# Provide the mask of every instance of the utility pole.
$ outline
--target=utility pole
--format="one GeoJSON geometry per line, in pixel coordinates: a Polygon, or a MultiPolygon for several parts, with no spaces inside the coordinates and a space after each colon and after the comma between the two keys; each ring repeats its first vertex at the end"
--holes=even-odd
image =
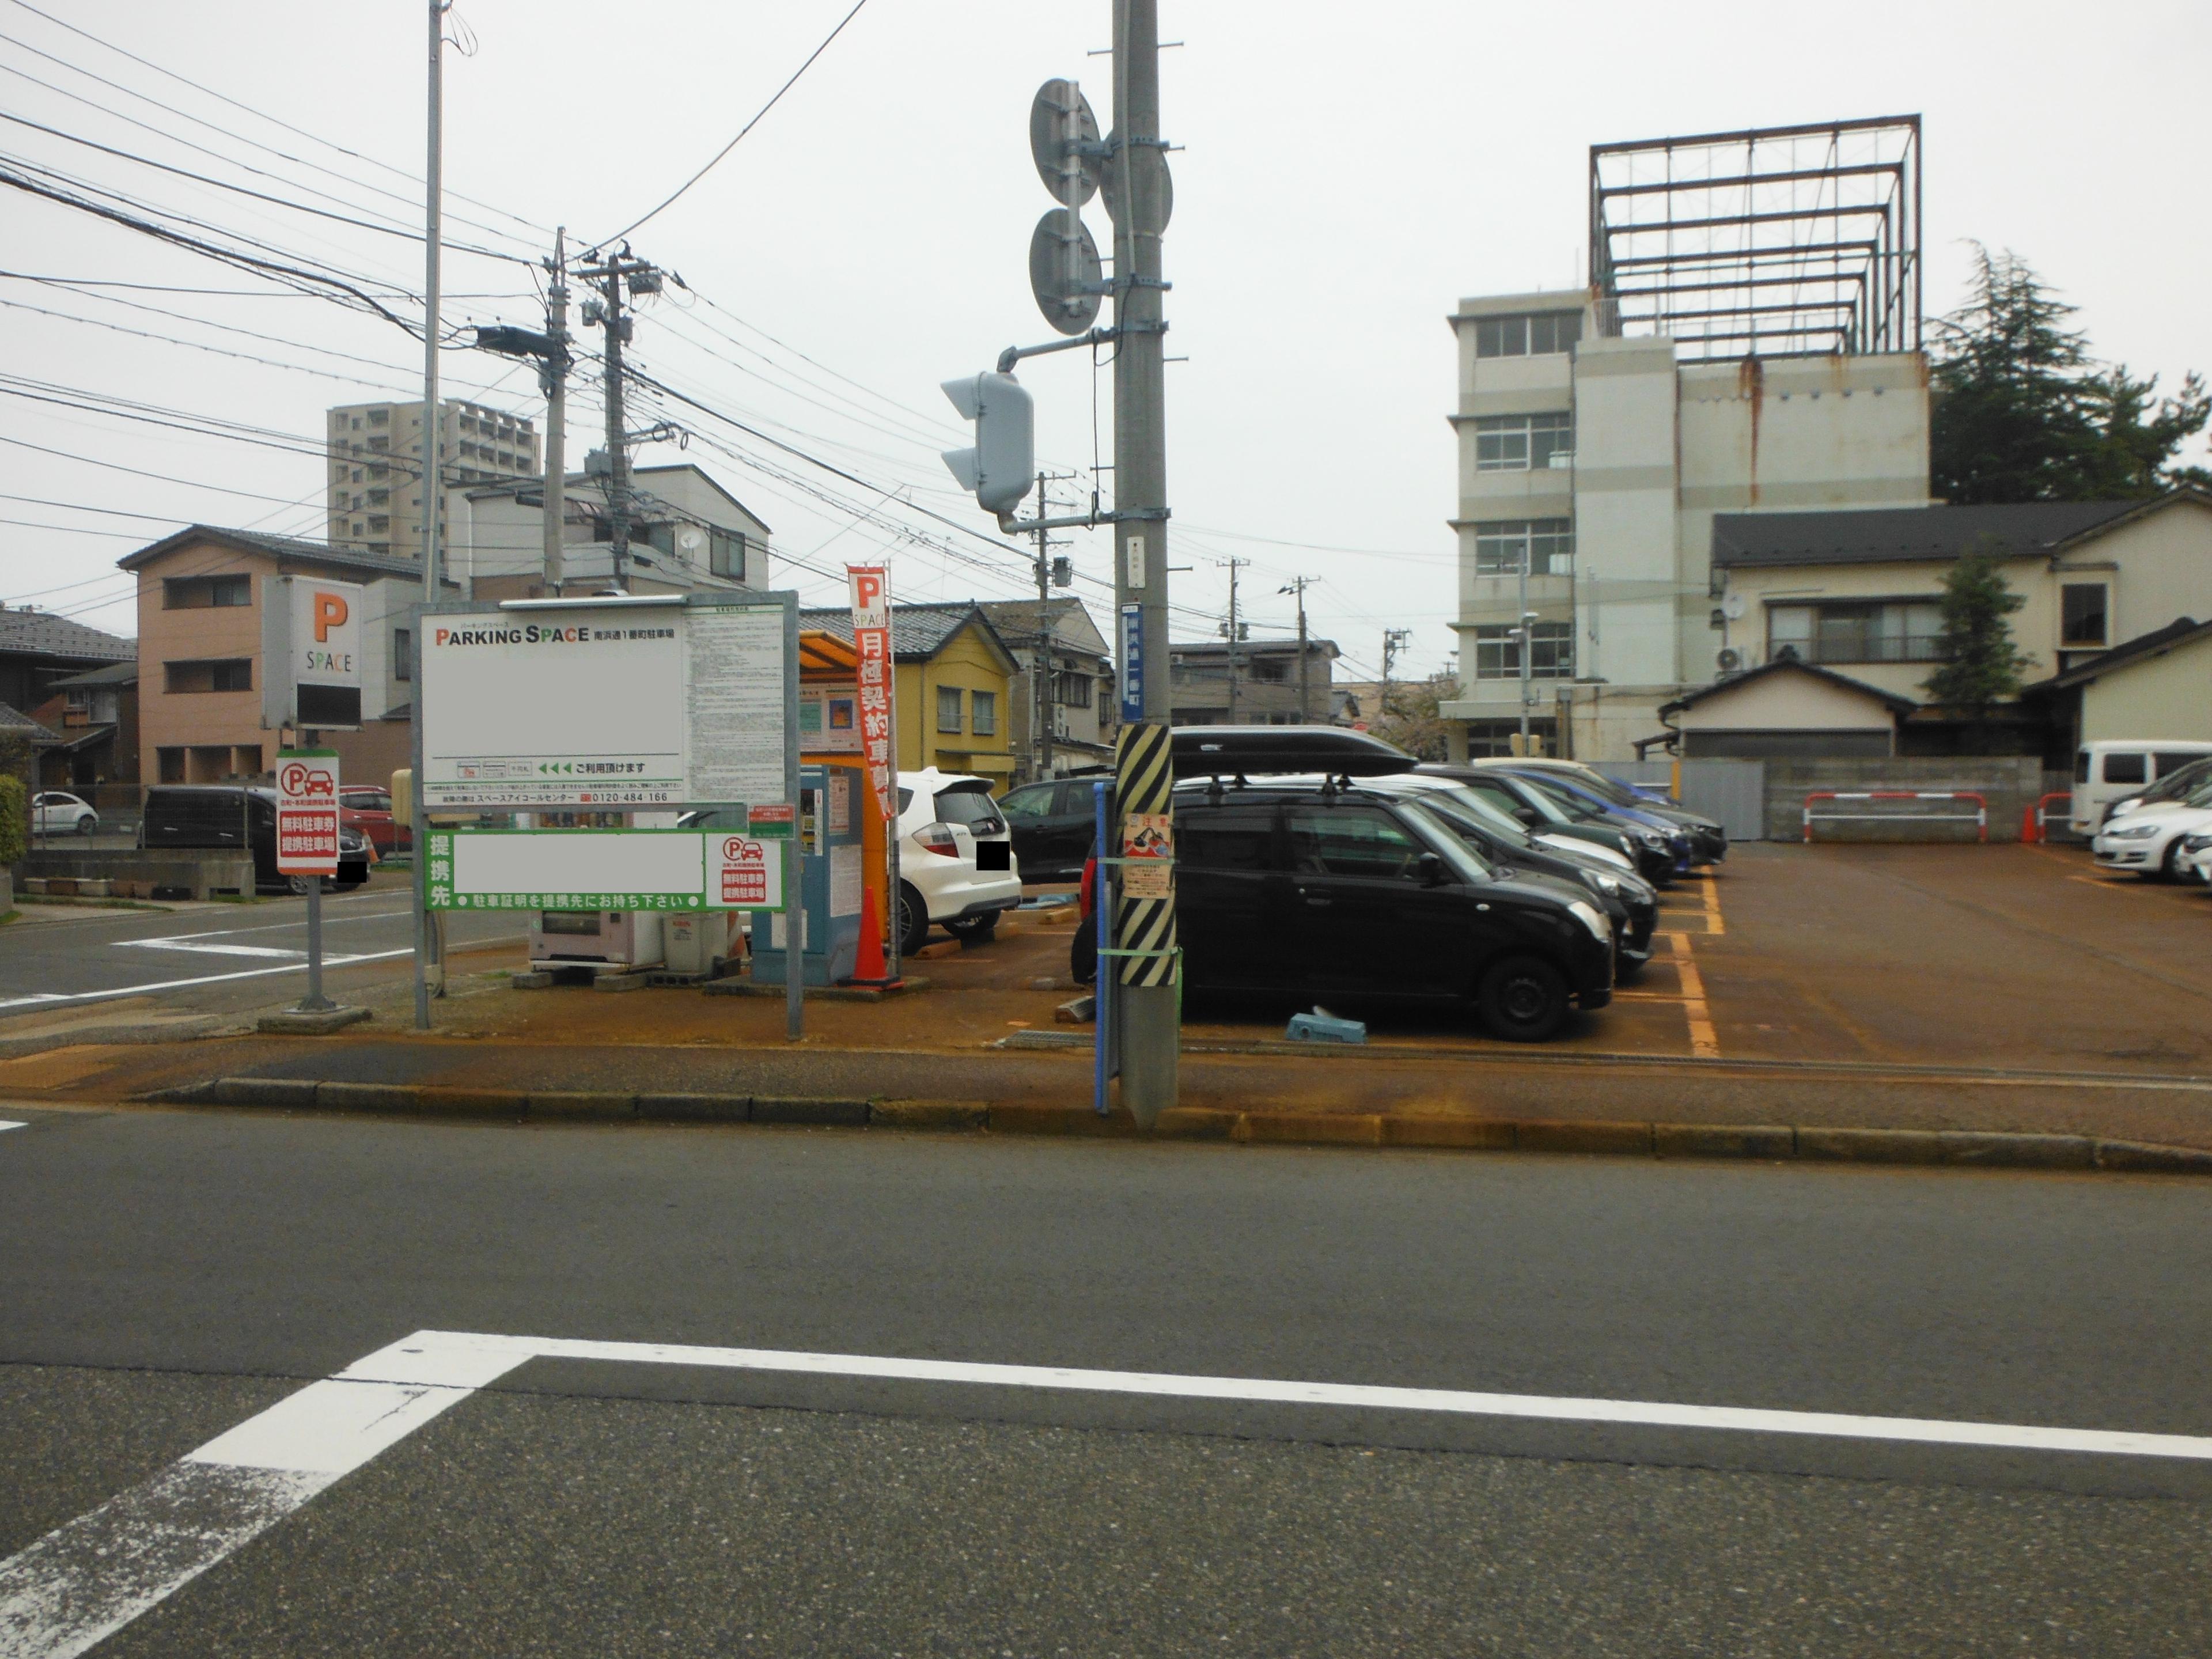
{"type": "MultiPolygon", "coordinates": [[[[1033,779],[1041,780],[1049,776],[1053,739],[1049,726],[1052,669],[1052,631],[1049,608],[1049,532],[1041,521],[1036,532],[1036,631],[1031,661],[1031,762],[1033,779]]],[[[1040,470],[1036,477],[1040,521],[1051,517],[1050,504],[1046,495],[1047,475],[1040,470]]]]}
{"type": "Polygon", "coordinates": [[[1296,578],[1279,590],[1279,593],[1295,594],[1297,605],[1298,715],[1300,724],[1312,723],[1310,698],[1310,668],[1308,656],[1308,625],[1304,595],[1310,579],[1302,575],[1296,578]]]}
{"type": "Polygon", "coordinates": [[[1410,643],[1412,630],[1404,629],[1385,629],[1382,655],[1382,683],[1379,698],[1379,714],[1384,720],[1390,716],[1390,692],[1393,666],[1395,655],[1410,643]]]}
{"type": "Polygon", "coordinates": [[[556,252],[550,266],[546,331],[552,349],[541,370],[548,405],[544,498],[544,586],[549,593],[559,597],[564,580],[565,467],[565,385],[568,364],[565,258],[565,227],[556,228],[556,252]]]}
{"type": "Polygon", "coordinates": [[[1519,728],[1520,752],[1525,757],[1529,753],[1530,707],[1533,693],[1531,613],[1528,609],[1528,585],[1529,577],[1531,538],[1524,533],[1522,538],[1518,574],[1518,622],[1517,629],[1520,690],[1519,728]]]}
{"type": "Polygon", "coordinates": [[[1229,571],[1229,610],[1226,628],[1227,647],[1225,659],[1228,678],[1228,724],[1237,724],[1239,704],[1237,672],[1237,652],[1240,637],[1240,620],[1238,599],[1238,571],[1251,562],[1242,558],[1231,557],[1223,561],[1229,571]]]}
{"type": "MultiPolygon", "coordinates": [[[[442,180],[442,57],[444,12],[450,0],[428,0],[427,148],[425,218],[424,380],[421,470],[422,567],[411,636],[418,665],[423,658],[424,607],[438,603],[440,513],[442,480],[439,368],[441,299],[442,180]]],[[[432,921],[427,902],[428,832],[423,799],[424,727],[422,679],[418,666],[415,678],[410,739],[411,903],[414,939],[414,1000],[416,1029],[430,1028],[429,975],[434,945],[432,921]]]]}
{"type": "Polygon", "coordinates": [[[612,591],[626,592],[630,488],[623,405],[623,347],[632,334],[632,320],[623,302],[625,283],[631,296],[660,292],[661,276],[657,267],[632,255],[626,242],[619,252],[579,269],[579,277],[599,285],[600,299],[585,304],[584,322],[605,325],[605,434],[612,591]]]}
{"type": "MultiPolygon", "coordinates": [[[[1139,708],[1143,723],[1164,728],[1170,725],[1168,516],[1165,466],[1162,232],[1166,220],[1168,173],[1160,132],[1157,0],[1113,0],[1113,118],[1109,172],[1114,197],[1115,422],[1117,620],[1129,605],[1137,606],[1135,640],[1144,672],[1139,708]]],[[[1108,957],[1100,963],[1101,994],[1117,962],[1122,972],[1119,1014],[1121,1099],[1140,1127],[1149,1128],[1178,1097],[1180,992],[1174,974],[1159,972],[1158,961],[1108,957]]],[[[1135,947],[1121,923],[1139,908],[1124,901],[1114,934],[1118,950],[1135,947]]]]}

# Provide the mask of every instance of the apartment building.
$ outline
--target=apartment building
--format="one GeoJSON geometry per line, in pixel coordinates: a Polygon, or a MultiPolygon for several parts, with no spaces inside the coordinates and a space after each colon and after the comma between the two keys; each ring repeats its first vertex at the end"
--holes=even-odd
{"type": "Polygon", "coordinates": [[[1299,644],[1296,641],[1239,641],[1232,647],[1226,641],[1171,643],[1169,650],[1171,723],[1176,726],[1331,724],[1334,716],[1333,672],[1340,651],[1331,640],[1315,638],[1306,641],[1302,665],[1299,644]]]}
{"type": "Polygon", "coordinates": [[[1498,752],[1524,715],[1550,751],[1623,760],[1662,727],[1658,708],[1728,671],[1713,621],[1712,519],[1718,513],[1920,507],[1928,504],[1929,370],[1920,344],[1917,118],[1595,146],[1591,161],[1591,281],[1586,289],[1465,298],[1449,319],[1458,353],[1458,489],[1460,696],[1441,709],[1473,753],[1498,752]]]}
{"type": "MultiPolygon", "coordinates": [[[[768,588],[770,527],[705,471],[690,463],[637,467],[632,471],[624,587],[635,593],[676,592],[716,588],[768,588]]],[[[463,584],[471,599],[484,603],[544,595],[544,487],[542,478],[453,487],[449,491],[445,574],[463,584]]],[[[564,486],[562,548],[563,591],[571,596],[605,592],[612,578],[611,529],[604,476],[572,473],[564,486]]]]}
{"type": "MultiPolygon", "coordinates": [[[[415,561],[421,559],[422,409],[420,402],[352,404],[331,409],[327,416],[327,538],[332,546],[415,561]]],[[[542,474],[540,438],[531,420],[471,403],[449,399],[441,408],[441,477],[450,489],[542,474]]],[[[450,520],[441,520],[441,539],[450,533],[450,520]]]]}
{"type": "Polygon", "coordinates": [[[985,602],[979,605],[1019,666],[1009,687],[1009,726],[1020,780],[1027,781],[1111,761],[1118,721],[1111,649],[1080,599],[1060,596],[1042,602],[1029,599],[985,602]],[[1044,662],[1043,727],[1037,728],[1039,659],[1044,662]]]}

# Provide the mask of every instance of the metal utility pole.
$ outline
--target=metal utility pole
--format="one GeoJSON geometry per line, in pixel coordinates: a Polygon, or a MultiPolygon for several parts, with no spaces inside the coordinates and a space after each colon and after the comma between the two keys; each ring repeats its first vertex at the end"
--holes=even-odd
{"type": "MultiPolygon", "coordinates": [[[[1137,606],[1135,639],[1143,667],[1141,696],[1136,699],[1144,723],[1165,728],[1170,720],[1164,364],[1164,284],[1161,240],[1168,210],[1168,174],[1160,131],[1157,0],[1113,0],[1113,133],[1109,171],[1114,196],[1115,421],[1117,618],[1137,606]]],[[[1126,957],[1120,991],[1121,1099],[1140,1127],[1148,1128],[1178,1097],[1180,989],[1158,962],[1126,957]]],[[[1133,927],[1115,929],[1116,948],[1131,949],[1133,927]]],[[[1116,958],[1100,963],[1101,992],[1116,958]]]]}
{"type": "Polygon", "coordinates": [[[1278,591],[1281,593],[1295,593],[1297,605],[1298,712],[1299,724],[1310,723],[1312,719],[1310,700],[1310,667],[1308,655],[1308,627],[1304,593],[1311,579],[1299,575],[1278,591]]]}
{"type": "Polygon", "coordinates": [[[565,386],[568,364],[567,319],[568,292],[565,267],[565,227],[556,228],[556,252],[550,267],[546,332],[552,349],[542,373],[548,404],[544,496],[544,585],[548,593],[559,597],[564,580],[565,471],[565,386]]]}
{"type": "Polygon", "coordinates": [[[1250,562],[1235,556],[1224,561],[1229,571],[1229,603],[1226,631],[1227,646],[1225,658],[1228,683],[1228,724],[1237,724],[1239,705],[1237,671],[1237,654],[1241,627],[1238,601],[1238,571],[1250,562]]]}
{"type": "Polygon", "coordinates": [[[1390,714],[1390,692],[1393,666],[1395,655],[1409,643],[1412,636],[1410,629],[1386,629],[1383,637],[1382,657],[1382,682],[1379,700],[1379,714],[1386,720],[1390,714]]]}
{"type": "MultiPolygon", "coordinates": [[[[428,0],[427,149],[425,217],[424,380],[421,471],[422,568],[411,637],[418,665],[422,659],[423,607],[437,603],[442,453],[439,375],[442,220],[442,69],[443,15],[450,0],[428,0]]],[[[413,974],[416,1026],[427,1030],[430,1026],[429,974],[434,946],[432,919],[427,906],[428,836],[423,798],[423,713],[420,671],[415,675],[410,739],[411,903],[414,939],[413,974]]]]}
{"type": "Polygon", "coordinates": [[[630,485],[624,418],[623,349],[632,333],[632,319],[623,307],[625,283],[631,296],[660,292],[661,272],[649,262],[633,257],[626,243],[620,252],[579,269],[580,278],[599,284],[601,299],[586,303],[584,320],[605,325],[605,430],[611,586],[616,592],[626,592],[630,485]]]}

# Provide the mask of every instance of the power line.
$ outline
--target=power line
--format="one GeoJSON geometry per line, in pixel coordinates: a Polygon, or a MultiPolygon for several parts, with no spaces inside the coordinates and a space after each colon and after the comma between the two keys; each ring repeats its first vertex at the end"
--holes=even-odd
{"type": "Polygon", "coordinates": [[[857,0],[853,7],[783,84],[721,149],[671,195],[629,225],[603,240],[603,243],[620,241],[678,199],[732,151],[775,106],[860,11],[868,0],[857,0]]]}

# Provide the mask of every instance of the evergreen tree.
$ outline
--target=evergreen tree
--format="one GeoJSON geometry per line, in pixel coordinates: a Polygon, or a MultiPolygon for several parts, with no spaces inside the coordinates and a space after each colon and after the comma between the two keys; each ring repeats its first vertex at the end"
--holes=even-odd
{"type": "Polygon", "coordinates": [[[1938,643],[1939,665],[1923,684],[1932,703],[1984,713],[1991,704],[2015,695],[2028,659],[2015,648],[2008,617],[2026,602],[2007,585],[1993,551],[1994,539],[1986,538],[1964,551],[1942,577],[1942,629],[1938,643]]]}
{"type": "Polygon", "coordinates": [[[2198,375],[2187,375],[2176,398],[2155,399],[2156,378],[2138,381],[2122,365],[2101,366],[2090,355],[2086,334],[2069,325],[2076,308],[2057,298],[2019,255],[1978,247],[1971,295],[1963,307],[1936,324],[1930,488],[1937,497],[1959,504],[2142,497],[2185,482],[2212,483],[2203,469],[2174,466],[2176,451],[2212,420],[2212,399],[2198,375]]]}

